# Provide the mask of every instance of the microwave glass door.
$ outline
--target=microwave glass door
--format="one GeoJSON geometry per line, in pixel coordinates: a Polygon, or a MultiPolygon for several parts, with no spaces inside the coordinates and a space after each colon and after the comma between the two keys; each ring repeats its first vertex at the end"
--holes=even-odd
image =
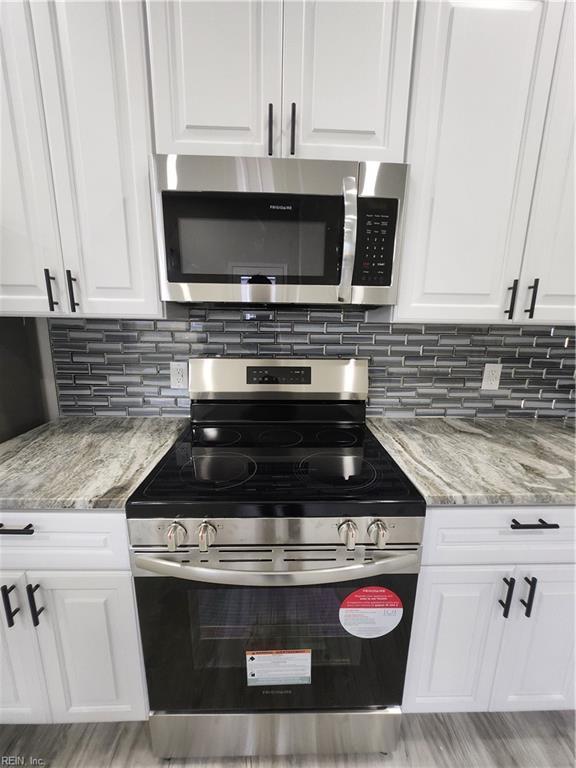
{"type": "Polygon", "coordinates": [[[417,578],[417,574],[389,574],[379,577],[326,585],[280,588],[217,585],[167,577],[136,577],[136,590],[151,710],[156,711],[249,711],[304,709],[348,709],[397,705],[401,704],[417,578]],[[381,635],[372,638],[357,636],[343,626],[340,608],[348,596],[367,586],[385,587],[399,599],[403,611],[386,619],[381,635]]]}
{"type": "Polygon", "coordinates": [[[341,196],[285,195],[257,193],[207,193],[163,192],[163,203],[168,281],[178,283],[207,283],[325,285],[337,285],[340,279],[343,227],[343,200],[341,196]]]}

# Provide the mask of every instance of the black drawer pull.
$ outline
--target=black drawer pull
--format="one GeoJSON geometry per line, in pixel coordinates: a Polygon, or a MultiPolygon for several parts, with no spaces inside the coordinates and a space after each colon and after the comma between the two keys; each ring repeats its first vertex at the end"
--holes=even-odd
{"type": "Polygon", "coordinates": [[[75,301],[74,288],[73,283],[76,282],[76,278],[72,277],[72,272],[68,269],[66,271],[66,277],[68,289],[71,312],[75,313],[79,303],[75,301]]]}
{"type": "Polygon", "coordinates": [[[269,102],[268,107],[268,155],[271,156],[273,155],[273,104],[269,102]]]}
{"type": "Polygon", "coordinates": [[[525,524],[521,523],[515,519],[512,519],[510,527],[513,530],[542,530],[559,529],[559,524],[555,523],[549,523],[541,518],[539,518],[537,523],[533,524],[525,524]]]}
{"type": "Polygon", "coordinates": [[[503,578],[504,583],[508,586],[506,597],[504,602],[501,598],[498,602],[503,608],[503,617],[508,618],[513,596],[516,580],[511,577],[510,579],[506,578],[503,578]]]}
{"type": "Polygon", "coordinates": [[[508,309],[503,312],[508,316],[509,321],[513,319],[514,310],[516,301],[519,280],[515,279],[512,285],[506,289],[511,291],[510,301],[508,309]]]}
{"type": "Polygon", "coordinates": [[[292,102],[291,107],[291,116],[290,139],[290,155],[295,155],[295,149],[296,127],[296,104],[292,102]]]}
{"type": "Polygon", "coordinates": [[[27,585],[26,588],[29,603],[30,611],[32,618],[33,624],[36,628],[39,624],[39,616],[45,609],[44,605],[38,608],[35,600],[34,594],[40,587],[40,583],[35,585],[27,585]]]}
{"type": "Polygon", "coordinates": [[[531,614],[534,601],[537,583],[537,578],[535,577],[531,578],[525,577],[524,580],[529,586],[529,592],[528,596],[527,601],[520,599],[521,604],[525,607],[525,616],[529,618],[531,614]]]}
{"type": "Polygon", "coordinates": [[[11,628],[14,626],[14,616],[20,611],[19,607],[12,609],[9,594],[17,588],[14,584],[9,587],[3,584],[0,590],[8,627],[11,628]]]}
{"type": "Polygon", "coordinates": [[[32,523],[27,524],[24,528],[19,529],[13,528],[5,528],[4,524],[0,523],[0,534],[10,535],[33,535],[35,531],[32,523]]]}
{"type": "Polygon", "coordinates": [[[60,302],[54,300],[53,295],[51,281],[56,281],[55,277],[50,275],[49,269],[45,268],[44,271],[47,295],[49,305],[49,309],[52,313],[56,307],[60,302]]]}

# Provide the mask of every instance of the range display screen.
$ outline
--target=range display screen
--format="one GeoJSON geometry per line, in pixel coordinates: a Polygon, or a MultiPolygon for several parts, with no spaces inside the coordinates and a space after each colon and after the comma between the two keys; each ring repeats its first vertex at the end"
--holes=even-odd
{"type": "Polygon", "coordinates": [[[247,375],[246,384],[293,384],[302,385],[311,384],[311,366],[277,367],[247,366],[247,375]]]}

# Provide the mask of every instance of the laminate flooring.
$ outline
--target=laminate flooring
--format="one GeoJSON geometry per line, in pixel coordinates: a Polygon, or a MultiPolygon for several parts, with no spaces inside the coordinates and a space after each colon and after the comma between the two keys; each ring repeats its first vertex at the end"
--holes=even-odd
{"type": "Polygon", "coordinates": [[[530,712],[526,713],[498,713],[403,715],[402,737],[396,751],[390,755],[354,755],[335,757],[246,758],[169,760],[155,758],[150,749],[147,725],[143,723],[111,723],[55,725],[0,726],[0,765],[43,766],[47,768],[416,768],[573,768],[575,764],[574,742],[575,722],[573,712],[530,712]],[[13,758],[24,758],[24,762],[16,762],[13,758]]]}

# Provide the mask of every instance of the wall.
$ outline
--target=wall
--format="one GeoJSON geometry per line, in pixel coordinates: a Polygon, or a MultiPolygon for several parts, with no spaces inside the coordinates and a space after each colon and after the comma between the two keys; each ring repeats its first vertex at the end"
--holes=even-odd
{"type": "Polygon", "coordinates": [[[170,389],[169,362],[195,356],[298,356],[365,357],[370,359],[369,413],[390,416],[493,416],[573,418],[575,413],[574,382],[575,327],[414,325],[388,324],[381,319],[384,311],[282,309],[274,311],[256,320],[245,320],[246,309],[190,309],[190,321],[80,320],[51,320],[50,335],[61,414],[173,416],[186,414],[189,403],[185,392],[170,389]],[[484,363],[501,362],[504,367],[499,391],[480,391],[484,363]]]}

